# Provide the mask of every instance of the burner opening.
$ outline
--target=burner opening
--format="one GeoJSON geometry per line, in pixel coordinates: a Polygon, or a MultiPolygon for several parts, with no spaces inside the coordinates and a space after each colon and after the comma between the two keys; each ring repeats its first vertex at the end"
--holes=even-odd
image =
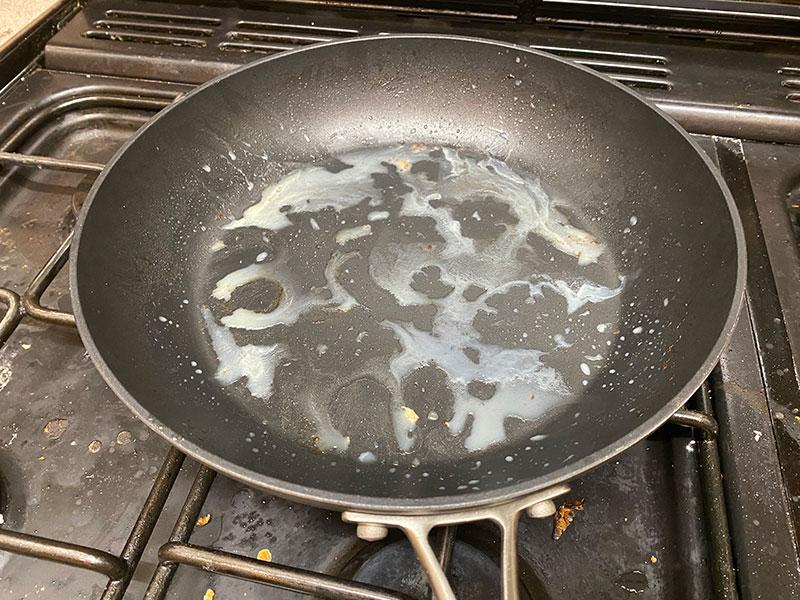
{"type": "MultiPolygon", "coordinates": [[[[448,577],[457,598],[464,600],[480,600],[500,597],[501,581],[499,532],[490,526],[471,524],[459,526],[456,532],[448,568],[448,577]]],[[[400,532],[392,531],[385,541],[365,544],[340,571],[340,576],[400,592],[418,600],[428,600],[431,596],[426,577],[410,544],[400,532]]],[[[524,557],[519,556],[519,600],[548,600],[540,580],[524,557]]],[[[432,543],[436,549],[438,541],[435,537],[442,532],[438,529],[432,533],[432,543]]]]}

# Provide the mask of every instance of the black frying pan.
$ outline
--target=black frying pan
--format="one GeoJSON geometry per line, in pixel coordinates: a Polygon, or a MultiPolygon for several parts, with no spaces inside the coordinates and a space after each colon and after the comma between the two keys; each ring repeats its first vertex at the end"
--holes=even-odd
{"type": "Polygon", "coordinates": [[[382,36],[322,44],[264,59],[208,83],[164,111],[123,148],[94,185],[78,226],[70,266],[76,319],[89,353],[112,388],[139,416],[178,447],[225,474],[292,499],[333,508],[383,513],[425,514],[498,504],[569,479],[624,450],[665,421],[705,379],[727,341],[743,296],[745,250],[740,221],[727,189],[703,153],[674,122],[622,86],[560,59],[509,44],[446,36],[382,36]]]}

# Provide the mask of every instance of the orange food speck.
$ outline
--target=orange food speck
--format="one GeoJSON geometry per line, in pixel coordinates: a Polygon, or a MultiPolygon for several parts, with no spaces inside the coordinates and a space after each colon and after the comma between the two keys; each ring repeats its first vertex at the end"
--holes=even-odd
{"type": "Polygon", "coordinates": [[[196,526],[201,527],[202,527],[208,524],[211,520],[211,514],[205,514],[207,515],[200,516],[196,521],[196,526]]]}
{"type": "Polygon", "coordinates": [[[260,550],[257,554],[257,559],[261,561],[267,562],[271,562],[272,558],[272,552],[268,549],[265,548],[260,550]]]}

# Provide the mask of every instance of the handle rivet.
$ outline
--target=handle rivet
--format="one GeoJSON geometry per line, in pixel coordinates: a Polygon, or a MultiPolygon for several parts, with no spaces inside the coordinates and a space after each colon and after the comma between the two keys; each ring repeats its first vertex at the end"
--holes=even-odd
{"type": "Polygon", "coordinates": [[[553,501],[548,499],[537,503],[527,508],[526,511],[527,515],[533,518],[544,518],[552,516],[556,511],[556,507],[553,501]]]}
{"type": "Polygon", "coordinates": [[[388,534],[388,527],[379,524],[367,523],[362,523],[357,525],[357,537],[365,541],[376,541],[384,539],[388,534]]]}

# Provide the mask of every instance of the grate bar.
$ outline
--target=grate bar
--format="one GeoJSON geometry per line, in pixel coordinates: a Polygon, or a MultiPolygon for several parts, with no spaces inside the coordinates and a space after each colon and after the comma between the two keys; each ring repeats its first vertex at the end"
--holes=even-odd
{"type": "Polygon", "coordinates": [[[0,288],[0,300],[6,307],[5,313],[0,321],[0,346],[7,340],[16,328],[23,314],[19,295],[11,290],[4,288],[0,288]]]}
{"type": "Polygon", "coordinates": [[[205,466],[201,466],[197,474],[171,534],[171,541],[183,542],[188,541],[209,491],[210,487],[216,476],[216,472],[205,466]]]}
{"type": "Polygon", "coordinates": [[[125,575],[126,566],[122,559],[107,552],[84,546],[54,540],[34,535],[6,530],[1,530],[0,535],[0,550],[2,550],[92,571],[104,575],[113,580],[117,580],[125,575]]]}
{"type": "Polygon", "coordinates": [[[267,562],[222,551],[193,545],[170,542],[160,549],[159,556],[162,561],[182,564],[196,567],[206,571],[255,581],[289,590],[336,600],[410,600],[407,596],[365,584],[361,584],[306,570],[267,562]]]}
{"type": "Polygon", "coordinates": [[[0,151],[0,163],[5,163],[22,166],[34,166],[40,169],[48,169],[62,171],[84,173],[93,173],[98,174],[104,169],[104,165],[97,163],[60,159],[51,157],[0,151]]]}
{"type": "MultiPolygon", "coordinates": [[[[217,473],[205,466],[201,466],[189,491],[186,499],[181,509],[170,537],[170,543],[184,543],[188,541],[209,491],[217,473]]],[[[144,596],[144,600],[163,600],[177,568],[178,564],[174,562],[166,563],[162,561],[158,565],[144,596]]]]}
{"type": "Polygon", "coordinates": [[[172,446],[169,451],[155,479],[150,492],[134,525],[120,556],[126,566],[123,576],[117,579],[112,579],[108,584],[100,600],[120,600],[123,596],[166,502],[186,456],[172,446]]]}
{"type": "Polygon", "coordinates": [[[41,297],[66,262],[69,256],[69,250],[73,233],[71,232],[30,283],[22,298],[22,305],[25,313],[35,319],[54,324],[74,327],[76,323],[74,315],[67,312],[41,306],[41,297]]]}
{"type": "Polygon", "coordinates": [[[723,477],[717,440],[716,420],[713,415],[713,407],[709,382],[705,381],[695,395],[701,414],[714,423],[714,431],[701,427],[704,433],[700,445],[700,467],[704,505],[707,520],[711,523],[709,541],[712,560],[712,576],[717,597],[723,600],[738,600],[738,595],[736,578],[722,478],[723,477]]]}
{"type": "Polygon", "coordinates": [[[123,95],[116,90],[112,90],[107,94],[102,88],[84,95],[63,98],[39,110],[24,121],[17,123],[12,123],[14,130],[0,144],[0,150],[10,151],[19,146],[24,140],[45,123],[67,112],[97,107],[97,106],[130,109],[159,111],[173,102],[178,94],[162,97],[135,97],[123,95]]]}
{"type": "Polygon", "coordinates": [[[700,411],[683,408],[676,411],[670,419],[672,423],[698,429],[711,438],[716,438],[718,431],[718,425],[715,419],[705,410],[700,411]]]}

